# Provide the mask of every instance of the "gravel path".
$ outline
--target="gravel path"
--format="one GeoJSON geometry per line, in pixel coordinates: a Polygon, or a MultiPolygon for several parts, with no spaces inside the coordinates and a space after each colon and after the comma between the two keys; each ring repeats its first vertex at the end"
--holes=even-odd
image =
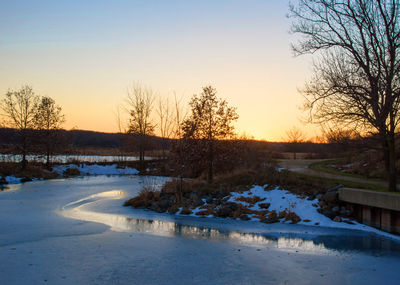
{"type": "Polygon", "coordinates": [[[309,159],[299,159],[295,160],[291,159],[283,159],[279,161],[279,166],[294,172],[300,173],[311,176],[331,179],[335,179],[354,182],[366,184],[382,186],[383,187],[387,187],[387,182],[383,181],[378,181],[374,179],[360,178],[342,175],[318,171],[308,168],[312,163],[319,162],[325,160],[309,159]]]}

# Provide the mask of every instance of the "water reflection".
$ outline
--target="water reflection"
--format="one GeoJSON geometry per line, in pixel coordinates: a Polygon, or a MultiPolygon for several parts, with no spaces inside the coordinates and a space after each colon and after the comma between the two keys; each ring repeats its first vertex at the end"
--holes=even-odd
{"type": "Polygon", "coordinates": [[[117,231],[141,233],[169,237],[179,237],[218,241],[226,241],[246,245],[262,247],[285,249],[294,249],[316,254],[334,251],[361,251],[373,254],[380,252],[392,255],[400,256],[400,246],[398,242],[380,237],[374,234],[356,231],[344,230],[331,230],[326,233],[312,233],[308,234],[299,232],[295,233],[282,233],[269,230],[252,233],[229,229],[216,223],[215,226],[203,226],[198,222],[185,221],[184,217],[179,221],[168,221],[128,217],[123,215],[95,212],[85,209],[87,205],[95,202],[101,199],[115,199],[125,195],[123,191],[114,190],[93,195],[75,202],[69,204],[65,206],[61,214],[67,217],[76,219],[105,224],[111,227],[112,230],[117,231]]]}

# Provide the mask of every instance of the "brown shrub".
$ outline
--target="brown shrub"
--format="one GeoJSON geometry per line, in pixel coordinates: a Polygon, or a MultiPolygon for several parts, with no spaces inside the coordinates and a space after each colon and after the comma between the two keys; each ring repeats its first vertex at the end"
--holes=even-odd
{"type": "Polygon", "coordinates": [[[195,215],[202,216],[212,215],[215,213],[211,210],[202,210],[204,211],[200,211],[195,214],[195,215]]]}
{"type": "Polygon", "coordinates": [[[275,210],[271,210],[273,211],[269,211],[269,212],[266,216],[266,218],[261,222],[270,223],[274,223],[279,222],[279,219],[277,214],[275,210]]]}
{"type": "Polygon", "coordinates": [[[302,220],[300,218],[296,213],[292,212],[288,212],[285,218],[285,221],[289,221],[290,220],[292,224],[296,224],[302,220]]]}
{"type": "Polygon", "coordinates": [[[58,175],[44,168],[44,165],[40,164],[34,164],[32,163],[27,165],[26,169],[22,170],[20,165],[19,163],[7,162],[4,162],[0,163],[0,177],[3,176],[3,177],[13,175],[20,178],[28,178],[49,179],[56,178],[58,175]]]}
{"type": "Polygon", "coordinates": [[[146,208],[151,206],[154,203],[156,199],[156,195],[151,191],[147,191],[143,190],[139,192],[138,196],[132,198],[126,201],[125,200],[124,206],[131,206],[135,208],[139,208],[144,207],[146,208]]]}
{"type": "Polygon", "coordinates": [[[193,213],[192,212],[189,208],[185,207],[183,207],[180,213],[180,214],[184,215],[188,215],[193,213]]]}
{"type": "Polygon", "coordinates": [[[63,171],[63,176],[76,176],[80,175],[80,172],[78,168],[67,168],[67,169],[63,171]]]}
{"type": "Polygon", "coordinates": [[[167,211],[168,211],[169,214],[173,214],[177,213],[179,209],[177,205],[173,204],[175,205],[170,206],[167,211]]]}
{"type": "Polygon", "coordinates": [[[261,203],[257,205],[259,206],[259,207],[264,209],[268,209],[270,207],[270,203],[261,203]]]}

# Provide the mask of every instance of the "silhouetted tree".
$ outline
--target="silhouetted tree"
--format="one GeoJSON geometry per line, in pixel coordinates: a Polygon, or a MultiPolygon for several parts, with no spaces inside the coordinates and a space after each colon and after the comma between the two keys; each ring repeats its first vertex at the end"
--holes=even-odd
{"type": "Polygon", "coordinates": [[[366,131],[374,131],[378,132],[383,150],[390,191],[396,191],[396,171],[395,134],[400,118],[399,114],[400,96],[400,45],[399,0],[384,0],[380,1],[360,0],[299,0],[297,5],[291,5],[291,15],[295,20],[293,24],[292,31],[303,36],[293,50],[298,54],[318,53],[320,60],[314,64],[315,70],[315,77],[305,86],[304,93],[307,101],[306,108],[310,111],[311,119],[316,122],[323,122],[332,121],[339,125],[356,128],[364,127],[366,131]]]}
{"type": "MultiPolygon", "coordinates": [[[[234,134],[234,129],[233,122],[237,120],[238,116],[235,108],[229,107],[226,100],[219,99],[216,95],[216,91],[212,86],[203,87],[203,91],[199,96],[194,95],[189,103],[191,110],[190,116],[183,122],[182,131],[183,129],[183,138],[187,140],[193,140],[196,144],[200,143],[200,147],[204,150],[208,172],[208,181],[210,184],[213,180],[213,168],[215,157],[215,145],[217,140],[230,139],[234,134]]],[[[200,150],[196,155],[200,155],[200,150]]]]}
{"type": "Polygon", "coordinates": [[[50,158],[57,146],[61,145],[61,137],[59,132],[57,132],[65,121],[65,117],[62,113],[62,108],[54,102],[56,101],[49,97],[41,97],[40,103],[39,103],[35,112],[33,120],[34,128],[39,131],[39,136],[38,140],[41,145],[44,146],[44,150],[46,155],[46,166],[50,168],[50,158]]]}
{"type": "Polygon", "coordinates": [[[144,88],[136,84],[128,93],[127,99],[128,107],[127,107],[129,114],[128,133],[131,134],[136,135],[138,139],[139,156],[140,167],[142,171],[144,168],[144,164],[145,152],[147,140],[147,136],[153,134],[153,132],[155,127],[151,120],[151,116],[154,99],[154,95],[152,89],[144,88]]]}
{"type": "Polygon", "coordinates": [[[20,139],[19,149],[20,149],[22,156],[22,169],[26,169],[27,162],[26,157],[29,145],[28,141],[30,132],[34,126],[34,118],[39,98],[33,91],[32,87],[27,85],[22,87],[19,91],[14,91],[10,90],[6,93],[5,97],[1,102],[1,108],[3,111],[6,118],[6,122],[7,126],[17,129],[20,139]]]}
{"type": "Polygon", "coordinates": [[[158,127],[160,134],[161,138],[162,158],[165,159],[166,157],[166,151],[168,144],[169,139],[171,138],[174,132],[174,128],[175,119],[173,116],[173,111],[170,105],[168,98],[165,99],[159,98],[156,111],[158,116],[159,124],[158,122],[158,127]]]}
{"type": "Polygon", "coordinates": [[[287,137],[287,141],[290,145],[291,150],[293,153],[293,159],[296,159],[296,153],[298,152],[299,144],[305,141],[304,135],[301,131],[301,130],[295,127],[292,127],[291,129],[286,132],[287,137]]]}

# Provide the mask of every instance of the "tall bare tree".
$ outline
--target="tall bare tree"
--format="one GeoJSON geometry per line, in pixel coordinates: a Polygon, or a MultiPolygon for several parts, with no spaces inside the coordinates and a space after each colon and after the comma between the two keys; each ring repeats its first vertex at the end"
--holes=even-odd
{"type": "Polygon", "coordinates": [[[186,138],[199,141],[205,141],[206,157],[208,167],[208,181],[210,184],[213,180],[213,167],[215,156],[215,146],[216,140],[228,139],[234,135],[234,129],[233,122],[239,118],[235,108],[229,107],[227,101],[217,98],[215,89],[211,86],[203,87],[203,91],[199,96],[195,95],[192,98],[189,104],[191,108],[190,116],[183,122],[183,137],[186,138]]]}
{"type": "Polygon", "coordinates": [[[286,132],[287,138],[287,142],[290,143],[290,147],[293,153],[293,159],[296,159],[296,154],[298,150],[299,144],[305,141],[304,135],[301,130],[295,127],[293,127],[286,132]]]}
{"type": "Polygon", "coordinates": [[[154,94],[152,90],[148,88],[145,88],[137,84],[132,87],[132,89],[128,91],[127,99],[126,100],[128,105],[127,109],[129,114],[128,133],[138,136],[139,157],[140,167],[142,171],[144,168],[145,151],[147,142],[147,137],[153,133],[155,126],[152,121],[151,117],[154,99],[154,94]]]}
{"type": "Polygon", "coordinates": [[[164,99],[160,97],[157,103],[157,107],[156,111],[158,116],[158,127],[160,134],[161,138],[162,150],[162,158],[165,159],[166,157],[166,151],[169,139],[171,138],[174,132],[174,127],[175,119],[173,115],[173,110],[167,97],[164,99]]]}
{"type": "Polygon", "coordinates": [[[5,97],[1,102],[1,109],[3,110],[5,117],[5,122],[7,126],[17,129],[20,137],[20,143],[19,147],[22,155],[22,169],[26,169],[27,162],[26,157],[29,145],[28,140],[29,136],[29,132],[34,128],[34,118],[39,99],[30,86],[27,85],[22,87],[19,91],[14,91],[10,90],[6,93],[5,97]]]}
{"type": "Polygon", "coordinates": [[[342,127],[355,128],[364,128],[364,131],[375,132],[379,134],[384,156],[390,191],[396,191],[396,172],[395,133],[399,123],[400,87],[400,45],[399,0],[298,0],[296,5],[291,5],[290,14],[294,19],[292,28],[293,32],[302,35],[298,43],[293,46],[296,55],[317,53],[319,59],[314,65],[315,75],[306,85],[303,91],[306,99],[306,107],[310,112],[310,118],[315,122],[333,122],[342,127]]]}
{"type": "Polygon", "coordinates": [[[57,130],[61,129],[62,125],[65,121],[65,117],[62,113],[62,109],[61,106],[57,105],[53,98],[44,96],[43,98],[42,96],[35,112],[33,120],[34,128],[40,132],[40,136],[39,141],[44,146],[44,150],[46,155],[46,163],[47,167],[50,167],[50,159],[55,150],[56,146],[60,145],[60,135],[57,130]]]}

